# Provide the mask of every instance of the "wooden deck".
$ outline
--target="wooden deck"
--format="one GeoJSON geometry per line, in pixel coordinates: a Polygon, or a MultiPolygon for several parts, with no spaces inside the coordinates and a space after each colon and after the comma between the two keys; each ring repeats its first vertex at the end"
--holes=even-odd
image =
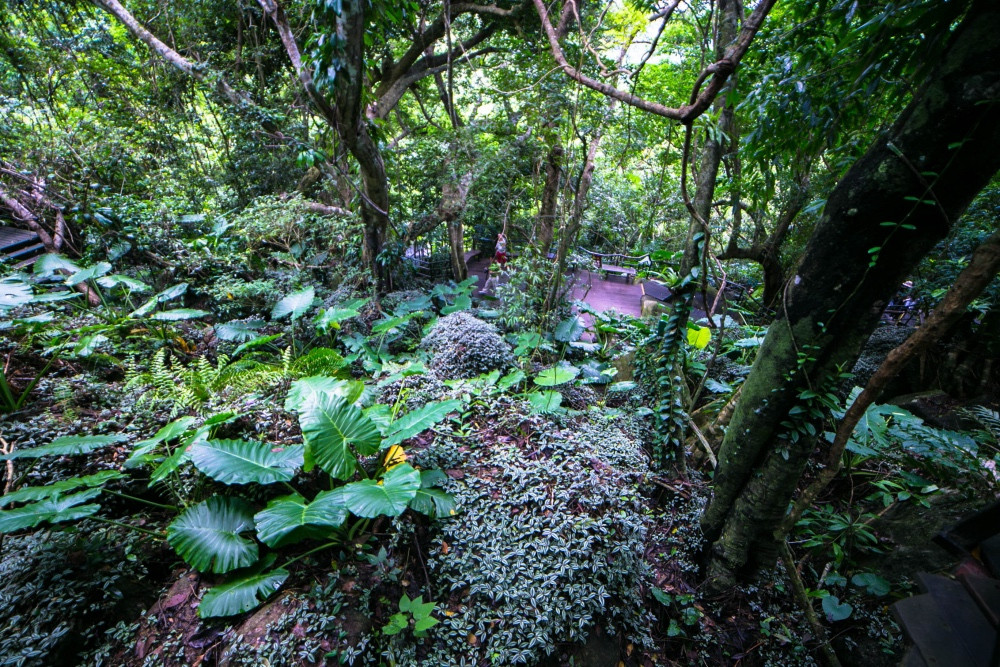
{"type": "Polygon", "coordinates": [[[12,265],[19,268],[31,264],[37,256],[45,252],[44,246],[40,243],[39,238],[34,232],[8,227],[0,227],[0,259],[4,265],[12,265]]]}
{"type": "MultiPolygon", "coordinates": [[[[642,289],[640,285],[627,283],[619,279],[604,279],[596,272],[584,271],[576,275],[576,285],[572,291],[572,298],[586,302],[597,311],[615,310],[620,313],[637,317],[641,316],[641,305],[642,289]]],[[[478,276],[477,289],[482,290],[486,283],[488,269],[493,258],[479,258],[468,263],[469,276],[478,276]]]]}
{"type": "Polygon", "coordinates": [[[1000,535],[996,534],[1000,512],[1000,502],[990,506],[938,535],[934,541],[963,560],[953,578],[935,574],[921,573],[916,577],[922,594],[901,600],[891,608],[912,644],[901,662],[905,667],[946,666],[990,667],[1000,664],[1000,578],[1000,535]]]}

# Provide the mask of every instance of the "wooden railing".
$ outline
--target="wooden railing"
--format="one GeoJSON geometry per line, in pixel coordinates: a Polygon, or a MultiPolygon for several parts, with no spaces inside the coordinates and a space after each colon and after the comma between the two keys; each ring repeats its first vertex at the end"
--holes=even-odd
{"type": "Polygon", "coordinates": [[[637,256],[629,256],[622,253],[597,253],[580,247],[582,252],[592,257],[595,263],[595,269],[605,280],[610,275],[622,275],[628,283],[633,281],[637,273],[639,267],[650,263],[649,255],[637,256]]]}

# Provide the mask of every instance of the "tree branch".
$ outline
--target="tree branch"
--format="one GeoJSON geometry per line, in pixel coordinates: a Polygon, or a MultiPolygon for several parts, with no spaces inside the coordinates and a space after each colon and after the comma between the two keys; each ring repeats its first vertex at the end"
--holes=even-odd
{"type": "Polygon", "coordinates": [[[217,74],[210,71],[201,63],[194,62],[186,58],[160,40],[137,21],[135,17],[117,0],[91,0],[94,4],[111,14],[121,22],[131,34],[147,45],[152,51],[177,69],[191,76],[201,82],[211,84],[224,96],[235,104],[245,103],[249,101],[246,97],[235,90],[222,78],[217,74]]]}
{"type": "Polygon", "coordinates": [[[690,104],[678,107],[669,107],[638,96],[587,76],[568,63],[561,48],[556,31],[551,22],[543,0],[533,0],[549,43],[554,59],[567,76],[591,89],[647,112],[684,123],[689,124],[706,110],[719,93],[731,73],[735,70],[776,0],[762,0],[745,22],[737,38],[725,51],[725,57],[707,67],[701,74],[692,92],[690,104]],[[706,80],[708,85],[701,90],[706,80]]]}

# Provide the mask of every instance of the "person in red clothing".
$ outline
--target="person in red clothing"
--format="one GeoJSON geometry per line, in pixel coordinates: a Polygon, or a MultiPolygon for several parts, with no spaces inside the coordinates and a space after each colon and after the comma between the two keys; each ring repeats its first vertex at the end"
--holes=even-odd
{"type": "Polygon", "coordinates": [[[496,243],[496,248],[494,260],[503,268],[507,261],[507,239],[502,231],[498,236],[496,243]]]}

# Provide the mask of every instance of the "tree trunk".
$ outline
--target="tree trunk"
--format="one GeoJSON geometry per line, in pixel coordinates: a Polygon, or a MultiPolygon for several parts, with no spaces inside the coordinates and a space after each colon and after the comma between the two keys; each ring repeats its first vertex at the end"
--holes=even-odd
{"type": "Polygon", "coordinates": [[[474,176],[471,168],[459,178],[446,181],[442,187],[442,196],[438,214],[447,223],[452,271],[454,279],[459,283],[468,277],[468,269],[464,254],[464,228],[462,217],[467,201],[468,192],[474,176]]]}
{"type": "Polygon", "coordinates": [[[547,313],[553,308],[558,297],[566,265],[566,259],[573,244],[579,232],[588,200],[589,190],[592,183],[596,160],[596,156],[603,134],[599,131],[591,138],[587,153],[574,196],[571,216],[560,238],[556,259],[556,267],[552,280],[552,284],[543,309],[547,313]]]}
{"type": "Polygon", "coordinates": [[[549,152],[545,165],[546,176],[538,218],[538,230],[535,242],[535,246],[540,255],[544,256],[549,252],[554,236],[555,221],[557,216],[558,193],[562,172],[562,161],[564,149],[557,139],[549,152]]]}
{"type": "Polygon", "coordinates": [[[916,263],[935,246],[1000,166],[1000,39],[1000,7],[990,0],[977,0],[956,29],[943,56],[894,126],[860,158],[831,193],[823,215],[786,290],[784,308],[767,333],[721,447],[712,500],[701,522],[711,548],[707,573],[711,589],[722,589],[774,560],[773,530],[780,524],[816,440],[808,435],[809,410],[818,407],[813,393],[822,394],[838,382],[839,369],[848,368],[879,320],[882,309],[916,263]]]}

